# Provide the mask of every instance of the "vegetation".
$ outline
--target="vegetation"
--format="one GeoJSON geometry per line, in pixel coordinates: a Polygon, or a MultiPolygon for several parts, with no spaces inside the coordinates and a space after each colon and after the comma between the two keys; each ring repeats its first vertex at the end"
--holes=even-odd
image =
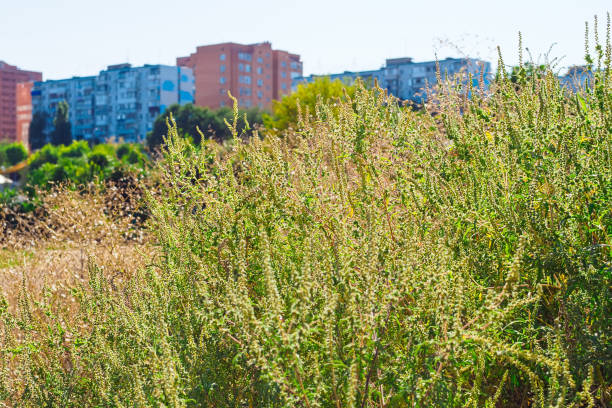
{"type": "MultiPolygon", "coordinates": [[[[37,296],[25,286],[18,299],[1,301],[0,399],[20,406],[325,407],[607,407],[612,400],[612,85],[611,52],[609,40],[605,48],[597,44],[593,80],[574,93],[562,87],[551,70],[513,82],[500,57],[498,80],[486,92],[450,79],[438,84],[437,102],[415,113],[381,90],[356,85],[352,94],[319,103],[308,115],[300,114],[294,129],[240,140],[235,117],[230,126],[235,142],[226,151],[206,142],[197,147],[181,134],[173,119],[147,198],[152,243],[146,264],[122,276],[123,265],[89,259],[89,280],[70,292],[70,302],[46,288],[37,296]]],[[[46,207],[62,221],[67,213],[53,212],[63,203],[80,202],[70,194],[46,207]]],[[[126,227],[110,227],[97,236],[124,240],[126,227]]],[[[101,210],[102,226],[120,222],[111,210],[101,210]]],[[[89,230],[77,228],[75,241],[86,239],[89,230]]],[[[89,198],[99,206],[107,199],[89,198]]]]}
{"type": "MultiPolygon", "coordinates": [[[[226,140],[231,138],[231,132],[226,123],[233,120],[234,112],[229,107],[223,107],[215,110],[199,107],[192,104],[184,105],[172,105],[161,115],[154,122],[153,129],[147,136],[147,146],[151,149],[157,149],[163,142],[164,138],[168,132],[168,121],[170,117],[173,117],[177,124],[180,134],[184,137],[191,139],[196,145],[200,144],[202,138],[220,141],[226,140]]],[[[251,134],[248,132],[254,125],[263,123],[262,116],[262,112],[258,108],[253,108],[246,111],[239,111],[238,116],[237,128],[241,134],[251,134]],[[245,116],[249,126],[249,130],[244,120],[245,116]]]]}
{"type": "Polygon", "coordinates": [[[47,138],[48,136],[45,132],[46,127],[48,119],[48,116],[46,112],[42,112],[34,112],[33,116],[32,121],[29,128],[29,142],[31,150],[37,150],[43,147],[47,142],[47,138]]]}
{"type": "Polygon", "coordinates": [[[69,119],[69,107],[67,101],[62,101],[57,104],[55,115],[53,122],[54,128],[50,136],[50,142],[54,145],[69,145],[72,141],[71,125],[69,119]]]}
{"type": "Polygon", "coordinates": [[[100,144],[91,148],[86,141],[75,141],[67,146],[56,146],[49,144],[36,152],[29,158],[29,167],[26,177],[26,184],[31,187],[40,187],[47,188],[52,183],[68,183],[84,185],[95,179],[103,180],[110,177],[116,172],[120,172],[128,168],[144,169],[147,159],[140,145],[134,144],[122,144],[117,147],[110,144],[100,144]]]}
{"type": "Polygon", "coordinates": [[[28,153],[26,148],[20,143],[0,143],[0,168],[4,167],[7,168],[19,163],[23,161],[28,157],[28,153]]]}
{"type": "Polygon", "coordinates": [[[355,94],[355,87],[351,85],[346,85],[338,80],[332,81],[327,77],[321,77],[310,83],[304,84],[299,84],[296,91],[284,97],[279,101],[273,101],[272,114],[264,114],[263,119],[265,127],[269,129],[285,130],[290,127],[294,129],[298,126],[299,121],[316,113],[316,105],[329,104],[333,101],[338,100],[345,100],[355,94]]]}

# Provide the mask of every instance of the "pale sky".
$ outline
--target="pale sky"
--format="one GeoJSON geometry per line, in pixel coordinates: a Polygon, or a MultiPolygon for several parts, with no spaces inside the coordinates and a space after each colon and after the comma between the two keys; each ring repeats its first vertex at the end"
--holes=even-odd
{"type": "Polygon", "coordinates": [[[584,21],[592,22],[594,13],[599,15],[600,38],[605,39],[606,11],[612,11],[612,2],[601,0],[463,0],[380,0],[372,1],[302,0],[236,0],[232,1],[184,0],[167,1],[155,0],[0,0],[0,60],[25,69],[42,71],[45,80],[97,74],[108,65],[126,62],[136,65],[160,63],[174,65],[176,57],[187,55],[200,45],[222,42],[252,43],[270,41],[274,49],[281,49],[302,55],[305,75],[374,69],[383,65],[386,58],[409,56],[418,61],[433,60],[437,52],[439,58],[467,55],[487,59],[495,65],[497,60],[496,45],[501,46],[506,65],[518,62],[518,31],[523,32],[523,44],[530,48],[535,60],[553,45],[551,57],[563,58],[560,67],[584,63],[584,21]]]}

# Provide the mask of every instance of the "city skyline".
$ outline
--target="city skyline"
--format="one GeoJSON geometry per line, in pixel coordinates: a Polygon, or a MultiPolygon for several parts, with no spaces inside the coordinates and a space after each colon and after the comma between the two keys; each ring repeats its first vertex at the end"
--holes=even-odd
{"type": "Polygon", "coordinates": [[[484,59],[496,64],[496,46],[500,45],[506,64],[511,65],[518,61],[518,31],[523,32],[523,42],[536,59],[555,43],[550,56],[562,58],[559,68],[583,63],[584,20],[592,23],[593,14],[599,14],[600,38],[604,38],[606,10],[604,1],[591,1],[586,4],[576,1],[517,2],[496,5],[494,10],[485,1],[470,1],[459,4],[448,1],[426,4],[385,0],[373,4],[363,1],[326,3],[316,0],[307,3],[291,1],[234,2],[230,4],[209,4],[193,1],[182,2],[180,7],[169,7],[162,1],[136,1],[128,3],[112,0],[94,10],[86,3],[73,0],[58,0],[51,2],[35,0],[26,5],[14,3],[3,5],[4,22],[0,27],[0,36],[8,41],[0,43],[0,58],[25,70],[43,71],[44,79],[60,79],[69,77],[94,75],[108,65],[127,62],[134,65],[155,64],[173,65],[177,56],[187,55],[199,45],[226,42],[250,44],[269,41],[278,49],[300,54],[304,64],[304,75],[377,69],[383,65],[386,58],[411,57],[416,61],[432,60],[437,53],[439,58],[467,56],[484,59]]]}

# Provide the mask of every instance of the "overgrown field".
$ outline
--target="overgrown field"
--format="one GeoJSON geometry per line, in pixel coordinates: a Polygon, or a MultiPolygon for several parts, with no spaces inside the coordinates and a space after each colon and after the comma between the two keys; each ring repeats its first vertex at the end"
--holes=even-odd
{"type": "MultiPolygon", "coordinates": [[[[612,86],[609,45],[597,48],[591,82],[570,93],[550,70],[538,75],[519,68],[511,80],[503,70],[488,91],[441,77],[435,93],[436,102],[417,112],[403,107],[383,91],[357,85],[354,94],[319,104],[314,112],[301,112],[296,129],[239,139],[226,151],[204,142],[199,148],[182,138],[171,122],[166,149],[156,171],[159,178],[146,196],[151,246],[118,284],[115,279],[121,257],[88,260],[88,280],[70,291],[71,307],[46,290],[40,296],[25,287],[15,301],[2,301],[0,396],[10,406],[45,407],[573,407],[609,406],[612,399],[612,86]]],[[[129,242],[128,224],[108,242],[129,242]]],[[[107,226],[121,221],[105,210],[107,226]]],[[[16,266],[10,259],[1,271],[16,266]]]]}

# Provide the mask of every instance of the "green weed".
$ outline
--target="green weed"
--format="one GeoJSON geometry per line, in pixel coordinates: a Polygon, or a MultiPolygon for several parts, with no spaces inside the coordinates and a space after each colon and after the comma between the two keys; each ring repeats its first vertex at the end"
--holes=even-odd
{"type": "Polygon", "coordinates": [[[419,113],[404,108],[382,90],[357,86],[354,94],[332,104],[318,104],[314,116],[302,118],[298,131],[236,140],[228,153],[204,144],[198,148],[179,136],[175,123],[171,125],[163,158],[159,163],[159,193],[150,195],[151,226],[161,253],[122,288],[114,288],[101,269],[91,264],[89,287],[76,291],[81,311],[73,324],[45,302],[35,304],[24,291],[17,316],[3,310],[0,396],[23,406],[398,407],[512,406],[559,407],[605,406],[610,400],[612,348],[612,132],[610,42],[593,59],[602,63],[590,82],[573,93],[562,87],[550,70],[513,81],[502,71],[488,92],[469,87],[472,81],[440,81],[435,92],[438,103],[419,113]]]}

